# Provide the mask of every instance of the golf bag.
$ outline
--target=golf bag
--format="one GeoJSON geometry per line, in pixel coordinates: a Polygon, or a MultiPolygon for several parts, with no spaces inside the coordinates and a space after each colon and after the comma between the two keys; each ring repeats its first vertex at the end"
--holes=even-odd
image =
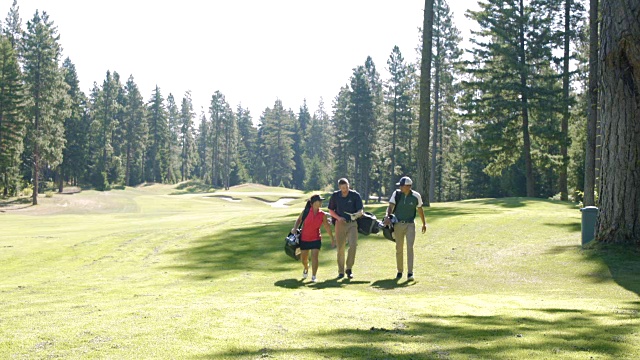
{"type": "Polygon", "coordinates": [[[398,222],[396,216],[395,218],[395,214],[391,214],[390,219],[390,224],[387,226],[382,225],[381,227],[384,237],[389,240],[395,242],[394,228],[394,224],[398,222]]]}
{"type": "Polygon", "coordinates": [[[357,219],[358,232],[364,235],[374,234],[378,233],[381,227],[383,227],[381,222],[377,220],[376,216],[369,212],[365,212],[364,215],[357,219]]]}
{"type": "Polygon", "coordinates": [[[284,248],[286,254],[295,260],[300,260],[300,254],[301,252],[299,244],[299,234],[294,234],[290,233],[285,239],[285,243],[284,248]]]}
{"type": "Polygon", "coordinates": [[[285,241],[284,248],[285,254],[289,256],[295,260],[299,261],[301,252],[299,243],[300,239],[300,230],[310,210],[311,205],[308,201],[303,211],[301,221],[297,230],[296,234],[290,233],[285,237],[285,241]]]}

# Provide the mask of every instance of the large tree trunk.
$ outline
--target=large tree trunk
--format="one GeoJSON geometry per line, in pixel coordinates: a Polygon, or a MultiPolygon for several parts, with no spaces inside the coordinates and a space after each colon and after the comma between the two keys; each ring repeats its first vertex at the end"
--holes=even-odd
{"type": "Polygon", "coordinates": [[[437,166],[438,142],[439,136],[438,132],[439,128],[439,112],[440,102],[439,104],[440,90],[440,59],[441,54],[440,47],[440,39],[438,34],[436,41],[435,67],[434,102],[433,136],[431,154],[430,174],[429,185],[429,202],[431,203],[435,201],[435,185],[437,166]]]}
{"type": "Polygon", "coordinates": [[[418,136],[417,155],[418,157],[417,162],[416,191],[420,192],[426,206],[430,206],[429,185],[430,180],[429,163],[430,118],[430,97],[432,46],[433,24],[433,0],[425,0],[421,61],[420,92],[420,107],[418,136]]]}
{"type": "MultiPolygon", "coordinates": [[[[535,197],[535,187],[533,173],[533,167],[531,155],[531,143],[529,129],[529,114],[527,88],[527,75],[524,70],[520,70],[521,92],[522,131],[523,135],[523,155],[525,163],[526,189],[527,197],[535,197]]],[[[525,42],[524,25],[520,23],[520,37],[519,56],[522,69],[526,68],[525,42]]],[[[520,0],[520,14],[523,18],[525,16],[524,9],[524,4],[523,0],[520,0]]]]}
{"type": "Polygon", "coordinates": [[[601,210],[598,217],[597,238],[604,242],[613,242],[640,243],[640,20],[640,1],[611,0],[602,3],[602,20],[600,58],[601,70],[601,102],[600,115],[602,130],[602,153],[599,201],[601,210]]]}
{"type": "Polygon", "coordinates": [[[598,54],[599,50],[598,39],[599,34],[598,29],[598,0],[590,0],[589,21],[590,30],[589,49],[589,78],[588,91],[589,106],[587,124],[587,132],[585,160],[585,171],[583,204],[586,206],[595,206],[596,153],[596,134],[598,114],[597,108],[598,98],[598,54]]]}
{"type": "Polygon", "coordinates": [[[561,134],[562,138],[561,143],[561,152],[562,160],[559,183],[561,198],[562,201],[568,201],[568,196],[567,171],[569,159],[568,154],[568,143],[569,136],[568,131],[569,109],[569,68],[570,46],[570,32],[571,28],[570,24],[571,12],[571,0],[565,0],[564,27],[564,46],[563,69],[563,116],[561,126],[561,134]]]}
{"type": "Polygon", "coordinates": [[[32,173],[33,179],[32,205],[38,205],[38,196],[39,180],[38,182],[39,174],[39,148],[37,143],[34,143],[33,162],[33,169],[32,173]]]}

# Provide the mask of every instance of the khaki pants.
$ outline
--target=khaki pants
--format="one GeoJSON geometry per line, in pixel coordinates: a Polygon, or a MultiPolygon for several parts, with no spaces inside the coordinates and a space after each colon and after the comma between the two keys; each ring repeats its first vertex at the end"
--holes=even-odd
{"type": "Polygon", "coordinates": [[[346,262],[346,269],[352,269],[355,261],[356,250],[357,246],[357,222],[353,221],[348,223],[344,222],[336,222],[335,227],[337,247],[337,259],[339,274],[345,274],[345,247],[348,240],[349,247],[346,262]]]}
{"type": "Polygon", "coordinates": [[[397,272],[403,272],[403,248],[405,237],[407,244],[407,268],[409,274],[413,272],[414,253],[413,249],[415,238],[415,223],[396,223],[394,226],[394,234],[396,242],[396,252],[397,272]]]}

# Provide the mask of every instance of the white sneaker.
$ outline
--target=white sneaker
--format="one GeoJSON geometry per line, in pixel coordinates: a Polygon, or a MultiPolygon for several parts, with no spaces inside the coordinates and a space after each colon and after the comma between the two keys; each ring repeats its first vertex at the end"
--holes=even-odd
{"type": "Polygon", "coordinates": [[[315,275],[313,275],[311,279],[311,280],[314,284],[316,281],[317,280],[315,275]]]}
{"type": "Polygon", "coordinates": [[[303,279],[306,279],[308,276],[308,270],[304,270],[302,276],[303,279]]]}

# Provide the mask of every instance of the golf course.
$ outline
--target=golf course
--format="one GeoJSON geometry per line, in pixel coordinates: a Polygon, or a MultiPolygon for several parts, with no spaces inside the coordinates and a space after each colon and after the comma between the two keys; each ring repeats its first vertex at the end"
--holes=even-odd
{"type": "MultiPolygon", "coordinates": [[[[101,192],[88,190],[39,197],[37,207],[17,200],[0,202],[0,359],[498,359],[640,359],[640,253],[637,249],[599,244],[581,247],[581,213],[575,203],[527,198],[480,199],[434,204],[426,209],[427,233],[416,235],[414,281],[396,280],[395,245],[380,234],[359,237],[353,279],[337,279],[336,253],[324,232],[317,283],[302,278],[302,266],[283,253],[284,239],[312,192],[249,184],[216,191],[202,190],[195,186],[154,184],[101,192]]],[[[382,217],[387,203],[365,203],[365,210],[382,217]]]]}

